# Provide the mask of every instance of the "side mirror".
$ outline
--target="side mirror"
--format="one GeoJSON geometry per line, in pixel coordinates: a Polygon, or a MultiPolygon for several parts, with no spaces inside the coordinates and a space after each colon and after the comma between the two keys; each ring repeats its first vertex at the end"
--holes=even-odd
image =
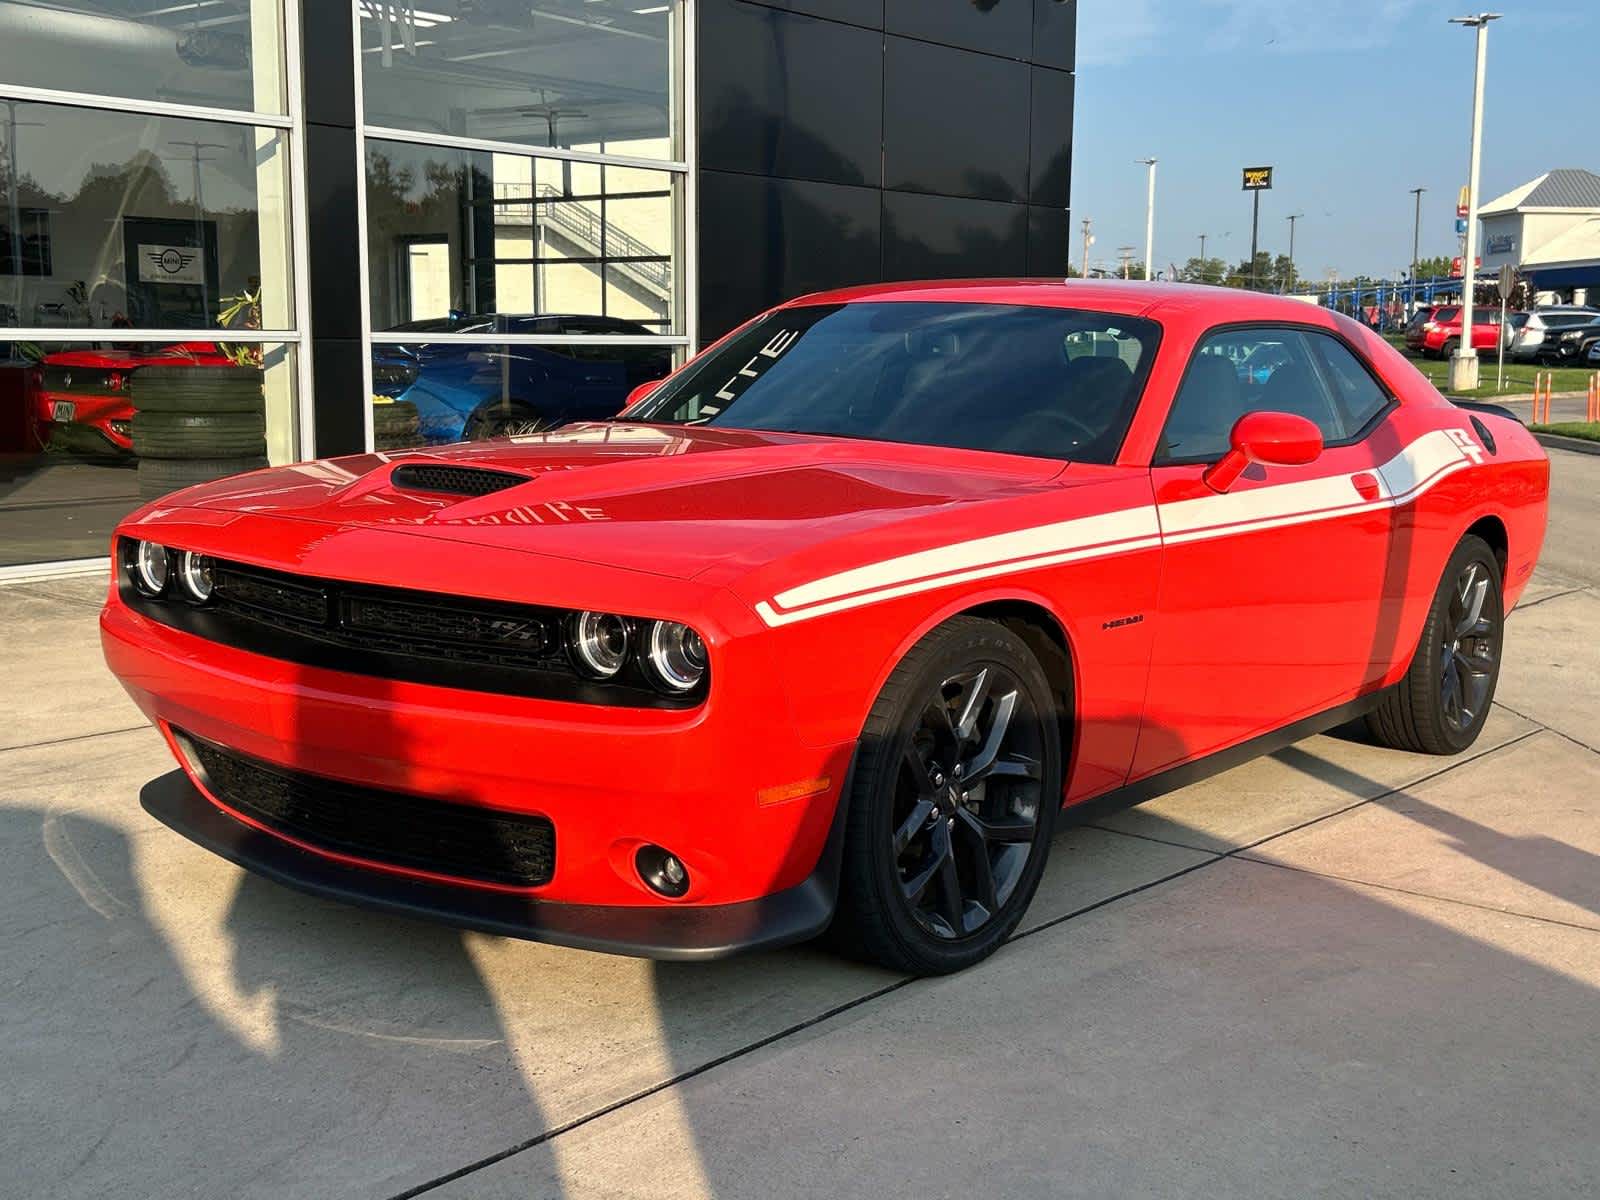
{"type": "Polygon", "coordinates": [[[629,409],[649,396],[663,381],[658,379],[647,381],[638,385],[630,391],[626,399],[623,411],[629,409]]]}
{"type": "Polygon", "coordinates": [[[1223,457],[1204,472],[1202,479],[1213,491],[1226,492],[1247,466],[1254,462],[1272,465],[1302,465],[1312,462],[1319,457],[1323,449],[1322,435],[1317,426],[1307,418],[1283,412],[1259,411],[1246,414],[1235,423],[1230,434],[1231,448],[1223,457]]]}

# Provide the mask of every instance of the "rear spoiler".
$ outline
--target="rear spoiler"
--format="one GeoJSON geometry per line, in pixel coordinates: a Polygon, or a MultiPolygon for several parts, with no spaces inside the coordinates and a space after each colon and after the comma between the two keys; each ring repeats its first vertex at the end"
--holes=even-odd
{"type": "Polygon", "coordinates": [[[1509,419],[1521,424],[1520,418],[1510,410],[1500,405],[1469,400],[1450,398],[1450,402],[1456,407],[1469,411],[1489,414],[1509,419]]]}

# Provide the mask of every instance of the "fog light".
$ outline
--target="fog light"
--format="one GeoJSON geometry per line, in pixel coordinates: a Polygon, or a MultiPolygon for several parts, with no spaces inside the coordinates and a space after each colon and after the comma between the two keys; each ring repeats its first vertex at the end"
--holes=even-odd
{"type": "Polygon", "coordinates": [[[648,844],[640,847],[635,856],[635,866],[643,882],[652,890],[667,898],[680,898],[688,891],[689,877],[685,866],[676,856],[658,846],[648,844]]]}
{"type": "Polygon", "coordinates": [[[197,603],[205,603],[210,599],[213,589],[213,573],[211,560],[207,557],[191,551],[184,551],[180,556],[178,573],[179,581],[188,598],[197,603]]]}
{"type": "Polygon", "coordinates": [[[140,541],[135,544],[134,574],[136,583],[140,590],[151,596],[159,596],[167,586],[170,570],[168,550],[154,542],[140,541]]]}

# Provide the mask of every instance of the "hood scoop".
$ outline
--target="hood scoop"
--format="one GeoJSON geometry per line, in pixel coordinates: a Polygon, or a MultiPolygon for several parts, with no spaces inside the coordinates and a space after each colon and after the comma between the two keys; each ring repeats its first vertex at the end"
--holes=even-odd
{"type": "Polygon", "coordinates": [[[479,497],[532,482],[531,476],[507,471],[426,463],[405,463],[392,470],[389,480],[391,486],[402,490],[479,497]]]}

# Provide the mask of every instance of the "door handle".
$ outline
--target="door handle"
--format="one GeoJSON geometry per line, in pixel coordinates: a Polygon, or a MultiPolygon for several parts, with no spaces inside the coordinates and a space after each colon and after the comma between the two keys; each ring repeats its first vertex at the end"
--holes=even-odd
{"type": "Polygon", "coordinates": [[[1352,476],[1351,481],[1359,495],[1365,500],[1370,502],[1378,499],[1380,494],[1380,487],[1377,477],[1371,472],[1361,472],[1352,476]]]}

